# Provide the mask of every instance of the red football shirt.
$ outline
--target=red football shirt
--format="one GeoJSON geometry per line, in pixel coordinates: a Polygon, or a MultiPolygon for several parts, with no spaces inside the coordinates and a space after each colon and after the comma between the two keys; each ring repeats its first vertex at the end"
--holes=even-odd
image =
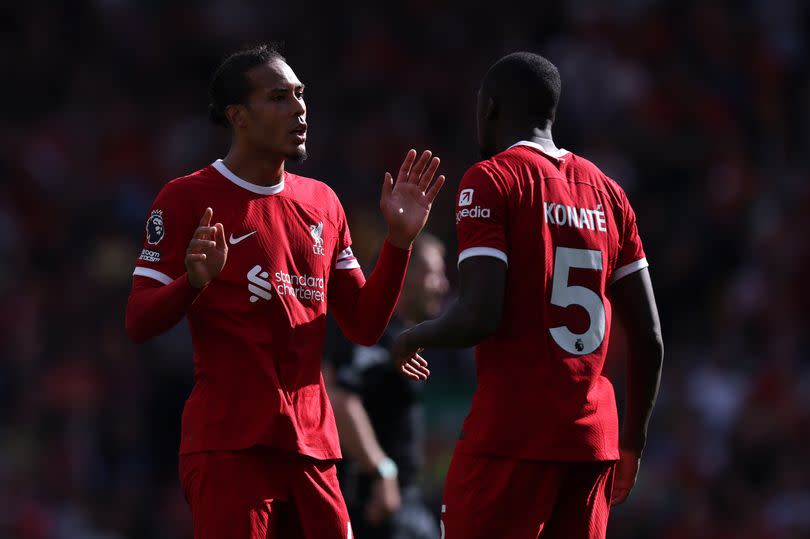
{"type": "Polygon", "coordinates": [[[340,458],[337,430],[321,376],[320,361],[325,333],[326,297],[333,271],[361,272],[351,251],[349,230],[338,198],[325,183],[286,172],[281,183],[263,188],[236,177],[221,160],[193,174],[169,182],[157,196],[147,221],[143,250],[133,274],[168,284],[185,273],[184,257],[190,240],[206,207],[213,207],[213,222],[223,222],[229,246],[227,263],[221,274],[202,290],[187,311],[194,349],[194,388],[184,407],[180,453],[204,450],[233,450],[260,444],[269,445],[323,459],[340,458]]]}
{"type": "Polygon", "coordinates": [[[460,262],[471,256],[494,256],[508,263],[503,319],[496,334],[479,344],[476,349],[478,384],[458,449],[471,453],[544,460],[612,460],[618,458],[618,420],[613,387],[602,372],[607,352],[612,308],[606,292],[612,282],[647,266],[633,211],[622,189],[590,162],[565,150],[545,150],[538,145],[524,140],[501,153],[470,168],[460,183],[456,212],[460,262]]]}

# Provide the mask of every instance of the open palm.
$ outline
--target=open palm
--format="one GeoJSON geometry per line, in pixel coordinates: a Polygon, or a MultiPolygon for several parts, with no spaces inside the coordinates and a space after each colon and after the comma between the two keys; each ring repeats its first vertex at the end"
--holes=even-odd
{"type": "Polygon", "coordinates": [[[380,203],[380,207],[389,229],[389,240],[399,247],[408,248],[426,224],[432,204],[446,179],[443,175],[432,181],[440,162],[439,158],[431,158],[432,152],[426,151],[416,160],[417,152],[412,149],[406,154],[395,183],[390,173],[386,173],[380,203]]]}

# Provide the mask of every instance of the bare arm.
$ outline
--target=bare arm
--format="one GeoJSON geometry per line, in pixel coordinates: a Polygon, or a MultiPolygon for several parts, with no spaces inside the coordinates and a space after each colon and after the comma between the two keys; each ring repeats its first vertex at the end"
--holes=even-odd
{"type": "Polygon", "coordinates": [[[644,268],[617,281],[610,289],[611,297],[614,307],[626,330],[628,339],[628,355],[626,408],[620,445],[624,449],[641,454],[646,442],[648,424],[658,391],[663,362],[663,343],[658,313],[648,269],[644,268]]]}
{"type": "Polygon", "coordinates": [[[475,345],[496,332],[501,322],[503,307],[507,266],[501,259],[485,256],[475,256],[462,261],[459,268],[459,277],[460,285],[459,296],[442,316],[436,319],[424,322],[403,333],[397,340],[392,351],[393,358],[403,373],[411,379],[425,379],[428,373],[426,363],[413,355],[422,348],[461,348],[475,345]]]}
{"type": "Polygon", "coordinates": [[[610,289],[613,305],[625,328],[628,339],[627,387],[625,413],[620,441],[620,460],[616,468],[613,493],[611,503],[615,505],[625,501],[635,483],[643,450],[646,443],[648,425],[658,392],[663,362],[663,343],[658,313],[648,269],[644,268],[617,281],[610,289]]]}

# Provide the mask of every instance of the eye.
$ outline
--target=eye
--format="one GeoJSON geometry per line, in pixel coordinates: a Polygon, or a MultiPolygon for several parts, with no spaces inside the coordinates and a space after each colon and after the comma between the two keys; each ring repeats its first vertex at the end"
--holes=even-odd
{"type": "Polygon", "coordinates": [[[285,100],[285,95],[281,94],[275,94],[270,96],[270,100],[274,102],[281,102],[285,100]]]}
{"type": "Polygon", "coordinates": [[[295,97],[298,99],[303,99],[304,95],[304,90],[302,89],[295,92],[295,97]]]}

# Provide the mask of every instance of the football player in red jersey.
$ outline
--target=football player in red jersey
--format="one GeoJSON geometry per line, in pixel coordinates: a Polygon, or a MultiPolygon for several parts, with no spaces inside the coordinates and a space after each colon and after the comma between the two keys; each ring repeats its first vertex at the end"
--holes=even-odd
{"type": "Polygon", "coordinates": [[[516,52],[497,61],[486,74],[478,94],[478,134],[483,160],[470,168],[460,183],[456,211],[459,252],[459,297],[440,318],[417,325],[400,336],[395,345],[395,359],[408,377],[425,379],[428,368],[411,354],[424,348],[476,346],[478,385],[446,478],[441,520],[448,539],[604,538],[610,505],[623,502],[634,484],[659,383],[663,357],[659,318],[635,216],[623,190],[590,162],[555,145],[550,134],[561,89],[558,69],[542,56],[516,52]],[[613,387],[603,372],[613,307],[628,333],[629,349],[626,411],[620,435],[613,387]]]}
{"type": "Polygon", "coordinates": [[[188,318],[194,349],[194,387],[183,411],[180,448],[180,480],[191,509],[195,538],[352,538],[351,526],[335,472],[335,460],[341,457],[333,413],[327,398],[320,368],[327,306],[349,339],[369,346],[382,335],[399,296],[412,242],[422,229],[445,178],[434,178],[440,161],[426,151],[418,159],[415,150],[408,151],[395,183],[390,173],[385,175],[380,206],[388,225],[388,235],[374,270],[367,280],[352,253],[350,235],[343,209],[334,192],[324,183],[285,171],[285,161],[305,158],[307,125],[304,87],[283,57],[269,45],[234,53],[215,72],[210,89],[210,115],[214,121],[232,128],[232,145],[226,157],[201,170],[168,183],[157,196],[147,220],[143,251],[137,261],[126,316],[126,329],[134,341],[141,342],[174,326],[184,315],[188,318]]]}

